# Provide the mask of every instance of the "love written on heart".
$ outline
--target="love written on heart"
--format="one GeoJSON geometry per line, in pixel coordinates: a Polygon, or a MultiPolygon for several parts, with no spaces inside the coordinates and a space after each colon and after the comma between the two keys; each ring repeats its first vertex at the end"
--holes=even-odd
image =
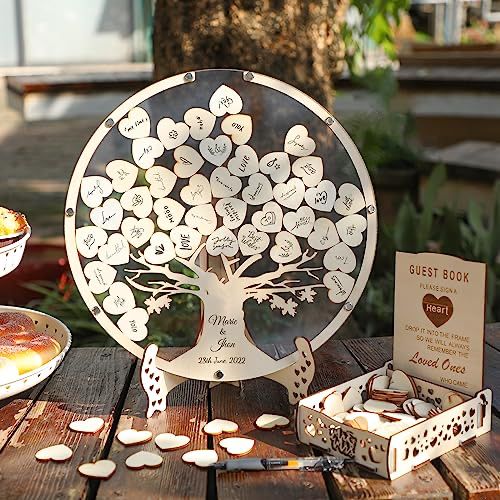
{"type": "Polygon", "coordinates": [[[394,319],[394,367],[422,379],[472,395],[483,388],[483,366],[486,278],[486,264],[463,260],[459,258],[442,254],[424,253],[416,254],[396,252],[394,319]]]}

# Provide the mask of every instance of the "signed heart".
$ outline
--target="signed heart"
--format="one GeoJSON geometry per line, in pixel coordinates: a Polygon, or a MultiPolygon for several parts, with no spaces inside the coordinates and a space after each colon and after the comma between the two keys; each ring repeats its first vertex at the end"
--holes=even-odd
{"type": "Polygon", "coordinates": [[[236,148],[234,157],[228,162],[228,170],[234,175],[241,177],[249,176],[259,171],[259,161],[256,152],[251,146],[245,145],[241,145],[236,148]]]}
{"type": "Polygon", "coordinates": [[[106,232],[104,229],[94,226],[84,226],[76,229],[76,243],[78,251],[83,257],[91,258],[97,255],[99,248],[106,243],[108,237],[106,232]]]}
{"type": "Polygon", "coordinates": [[[138,166],[144,169],[147,169],[153,166],[155,159],[161,156],[165,149],[163,145],[158,139],[151,137],[144,138],[133,140],[132,145],[132,155],[135,162],[138,166]]]}
{"type": "Polygon", "coordinates": [[[132,139],[144,138],[150,135],[150,119],[148,113],[143,109],[139,107],[135,107],[130,110],[127,117],[119,121],[118,129],[123,136],[132,139]]]}
{"type": "Polygon", "coordinates": [[[242,199],[250,205],[261,205],[271,200],[273,196],[273,190],[270,182],[266,176],[261,173],[254,173],[248,179],[248,186],[245,187],[242,192],[242,199]]]}
{"type": "Polygon", "coordinates": [[[210,110],[215,116],[220,117],[227,113],[230,114],[237,114],[242,110],[243,104],[241,97],[231,88],[225,85],[221,85],[212,95],[209,102],[209,106],[210,110]]]}
{"type": "Polygon", "coordinates": [[[148,217],[153,208],[153,202],[151,194],[149,190],[146,186],[141,186],[130,189],[123,194],[120,199],[120,203],[125,210],[133,212],[136,217],[143,218],[148,217]]]}
{"type": "Polygon", "coordinates": [[[295,156],[302,157],[310,155],[314,152],[316,145],[314,140],[308,136],[308,131],[306,127],[302,125],[295,125],[287,132],[285,139],[284,148],[285,152],[295,156]]]}
{"type": "Polygon", "coordinates": [[[441,296],[439,299],[432,294],[426,294],[422,300],[422,306],[425,313],[429,320],[437,327],[439,327],[446,323],[452,317],[453,311],[453,302],[446,296],[441,296]]]}
{"type": "Polygon", "coordinates": [[[157,232],[150,237],[150,244],[144,251],[144,256],[146,260],[152,264],[157,265],[164,264],[172,260],[175,256],[174,246],[170,238],[165,233],[157,232]]]}
{"type": "Polygon", "coordinates": [[[235,229],[241,225],[245,218],[247,208],[247,204],[242,200],[235,198],[223,198],[217,202],[215,209],[218,214],[223,217],[223,225],[230,229],[235,229]]]}
{"type": "Polygon", "coordinates": [[[259,166],[260,170],[265,174],[268,174],[275,183],[280,183],[284,182],[288,179],[291,170],[289,157],[287,153],[281,152],[273,152],[267,154],[260,159],[259,166]]]}
{"type": "Polygon", "coordinates": [[[158,198],[166,197],[172,190],[177,180],[177,176],[172,171],[160,166],[154,166],[146,171],[145,177],[146,181],[150,183],[150,192],[153,197],[158,198]]]}
{"type": "Polygon", "coordinates": [[[157,225],[162,229],[166,231],[171,230],[179,224],[185,212],[184,206],[174,199],[168,198],[162,198],[155,201],[153,207],[154,212],[157,214],[157,225]]]}
{"type": "Polygon", "coordinates": [[[88,207],[93,208],[97,207],[102,203],[103,199],[107,197],[112,193],[113,189],[112,183],[107,178],[99,176],[87,176],[82,179],[80,192],[82,200],[88,207]]]}
{"type": "Polygon", "coordinates": [[[220,166],[227,160],[231,153],[232,149],[232,144],[230,138],[225,135],[219,135],[217,138],[213,139],[209,137],[202,140],[200,143],[199,147],[201,155],[208,161],[214,165],[220,166]]]}
{"type": "Polygon", "coordinates": [[[135,308],[124,314],[118,321],[117,324],[122,333],[131,340],[136,341],[144,340],[147,336],[148,330],[146,325],[149,319],[149,315],[145,309],[139,308],[135,308]]]}
{"type": "Polygon", "coordinates": [[[207,238],[206,247],[208,254],[215,256],[223,254],[228,257],[233,257],[238,252],[239,248],[237,239],[233,232],[225,226],[221,226],[207,238]]]}
{"type": "Polygon", "coordinates": [[[198,230],[203,235],[208,236],[217,228],[217,217],[213,205],[209,204],[205,204],[203,205],[198,205],[189,209],[185,216],[185,221],[187,225],[198,230]]]}
{"type": "Polygon", "coordinates": [[[212,113],[205,109],[201,108],[191,108],[184,113],[184,121],[190,128],[191,137],[196,140],[201,140],[209,136],[212,131],[216,121],[216,117],[212,113]]]}
{"type": "Polygon", "coordinates": [[[125,283],[117,282],[112,284],[109,290],[109,294],[103,301],[103,309],[110,314],[119,315],[123,314],[135,307],[135,298],[130,288],[125,283]]]}
{"type": "Polygon", "coordinates": [[[194,174],[189,180],[189,184],[180,190],[180,196],[183,201],[189,205],[194,206],[208,203],[212,200],[212,196],[210,184],[207,178],[200,174],[194,174]]]}
{"type": "Polygon", "coordinates": [[[133,187],[137,178],[139,169],[133,164],[123,160],[113,160],[106,165],[106,173],[112,180],[112,186],[114,190],[119,193],[123,193],[133,187]]]}
{"type": "Polygon", "coordinates": [[[248,115],[238,114],[234,115],[228,116],[222,121],[221,130],[227,135],[231,137],[233,142],[238,145],[243,145],[250,139],[252,132],[252,118],[248,115]]]}
{"type": "Polygon", "coordinates": [[[258,231],[252,224],[245,224],[240,229],[238,233],[238,240],[240,249],[243,255],[246,256],[262,253],[268,246],[270,242],[270,238],[267,233],[258,231]]]}
{"type": "Polygon", "coordinates": [[[157,129],[157,133],[158,137],[164,146],[166,150],[171,150],[183,144],[189,138],[189,127],[183,122],[176,123],[170,118],[163,118],[158,122],[157,129]]]}
{"type": "Polygon", "coordinates": [[[181,178],[188,178],[197,173],[203,165],[204,161],[200,154],[193,148],[186,145],[182,145],[175,149],[173,155],[176,162],[173,168],[175,175],[181,178]]]}
{"type": "Polygon", "coordinates": [[[280,206],[276,202],[272,201],[264,204],[261,211],[255,212],[252,216],[252,224],[259,230],[268,233],[276,233],[282,230],[283,212],[280,206]]]}
{"type": "Polygon", "coordinates": [[[242,184],[241,178],[231,175],[228,169],[224,167],[219,167],[214,169],[210,177],[210,182],[213,198],[224,198],[234,196],[241,190],[242,184]]]}
{"type": "Polygon", "coordinates": [[[200,232],[190,226],[180,225],[170,230],[170,237],[175,246],[176,255],[182,258],[188,258],[196,251],[200,244],[202,236],[200,232]]]}

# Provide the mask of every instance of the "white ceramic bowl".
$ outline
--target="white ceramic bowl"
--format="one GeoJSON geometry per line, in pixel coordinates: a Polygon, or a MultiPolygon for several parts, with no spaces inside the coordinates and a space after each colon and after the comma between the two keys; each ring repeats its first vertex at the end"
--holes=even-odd
{"type": "Polygon", "coordinates": [[[54,358],[40,367],[36,369],[21,375],[14,381],[7,383],[3,383],[0,379],[0,400],[7,398],[33,387],[37,384],[49,377],[60,364],[65,356],[71,345],[71,332],[61,321],[46,314],[32,310],[18,307],[0,306],[0,312],[19,312],[28,315],[35,323],[37,331],[53,338],[58,341],[61,346],[61,352],[54,358]]]}
{"type": "Polygon", "coordinates": [[[30,230],[27,231],[23,237],[7,246],[0,248],[0,278],[8,274],[16,268],[19,264],[23,256],[27,240],[28,240],[31,234],[30,230]]]}

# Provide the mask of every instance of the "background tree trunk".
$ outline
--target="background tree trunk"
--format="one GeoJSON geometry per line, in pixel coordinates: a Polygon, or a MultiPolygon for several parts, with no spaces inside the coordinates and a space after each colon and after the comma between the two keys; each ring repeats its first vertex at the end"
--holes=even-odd
{"type": "Polygon", "coordinates": [[[333,80],[341,73],[344,57],[344,45],[340,32],[349,0],[156,0],[153,49],[154,53],[155,79],[160,79],[190,70],[216,67],[247,69],[273,76],[294,85],[316,99],[331,111],[333,103],[334,89],[333,80]]]}

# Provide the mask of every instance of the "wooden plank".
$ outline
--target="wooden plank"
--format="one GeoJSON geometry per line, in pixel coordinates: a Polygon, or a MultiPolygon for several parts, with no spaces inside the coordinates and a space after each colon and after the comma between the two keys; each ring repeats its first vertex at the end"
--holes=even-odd
{"type": "Polygon", "coordinates": [[[357,360],[365,372],[371,371],[380,368],[381,366],[392,358],[392,353],[393,337],[375,337],[369,338],[347,339],[342,341],[350,352],[357,360]]]}
{"type": "Polygon", "coordinates": [[[36,499],[59,498],[84,498],[88,491],[88,481],[76,472],[79,464],[100,458],[113,422],[115,409],[121,405],[122,395],[129,381],[130,372],[136,360],[123,349],[111,348],[81,348],[70,350],[64,362],[52,377],[23,421],[0,454],[0,488],[3,500],[25,498],[36,499]],[[39,449],[63,442],[74,450],[73,458],[67,463],[38,463],[34,455],[39,449]],[[67,427],[71,421],[85,418],[90,416],[101,416],[105,421],[105,427],[97,436],[71,432],[67,427]]]}
{"type": "MultiPolygon", "coordinates": [[[[126,429],[149,430],[155,435],[165,432],[188,435],[191,439],[189,446],[176,451],[162,452],[156,447],[153,441],[139,446],[125,447],[112,436],[112,440],[109,458],[118,464],[117,471],[109,480],[101,482],[97,494],[97,498],[139,498],[143,499],[178,498],[205,498],[207,487],[207,471],[182,463],[181,455],[190,449],[207,448],[207,437],[201,430],[207,420],[208,412],[208,383],[200,381],[189,380],[178,386],[169,394],[167,411],[146,419],[147,398],[140,382],[140,363],[138,363],[125,401],[116,432],[126,429]],[[128,470],[124,464],[127,457],[140,450],[152,451],[162,455],[164,462],[160,468],[135,471],[128,470]]],[[[167,352],[174,357],[178,348],[162,349],[162,357],[167,352]]]]}
{"type": "Polygon", "coordinates": [[[483,435],[472,442],[442,455],[437,462],[439,470],[453,490],[456,498],[463,499],[500,499],[500,420],[493,415],[492,420],[492,432],[483,435]]]}
{"type": "Polygon", "coordinates": [[[485,339],[487,344],[488,344],[500,352],[500,322],[496,323],[487,324],[485,330],[485,339]]]}

